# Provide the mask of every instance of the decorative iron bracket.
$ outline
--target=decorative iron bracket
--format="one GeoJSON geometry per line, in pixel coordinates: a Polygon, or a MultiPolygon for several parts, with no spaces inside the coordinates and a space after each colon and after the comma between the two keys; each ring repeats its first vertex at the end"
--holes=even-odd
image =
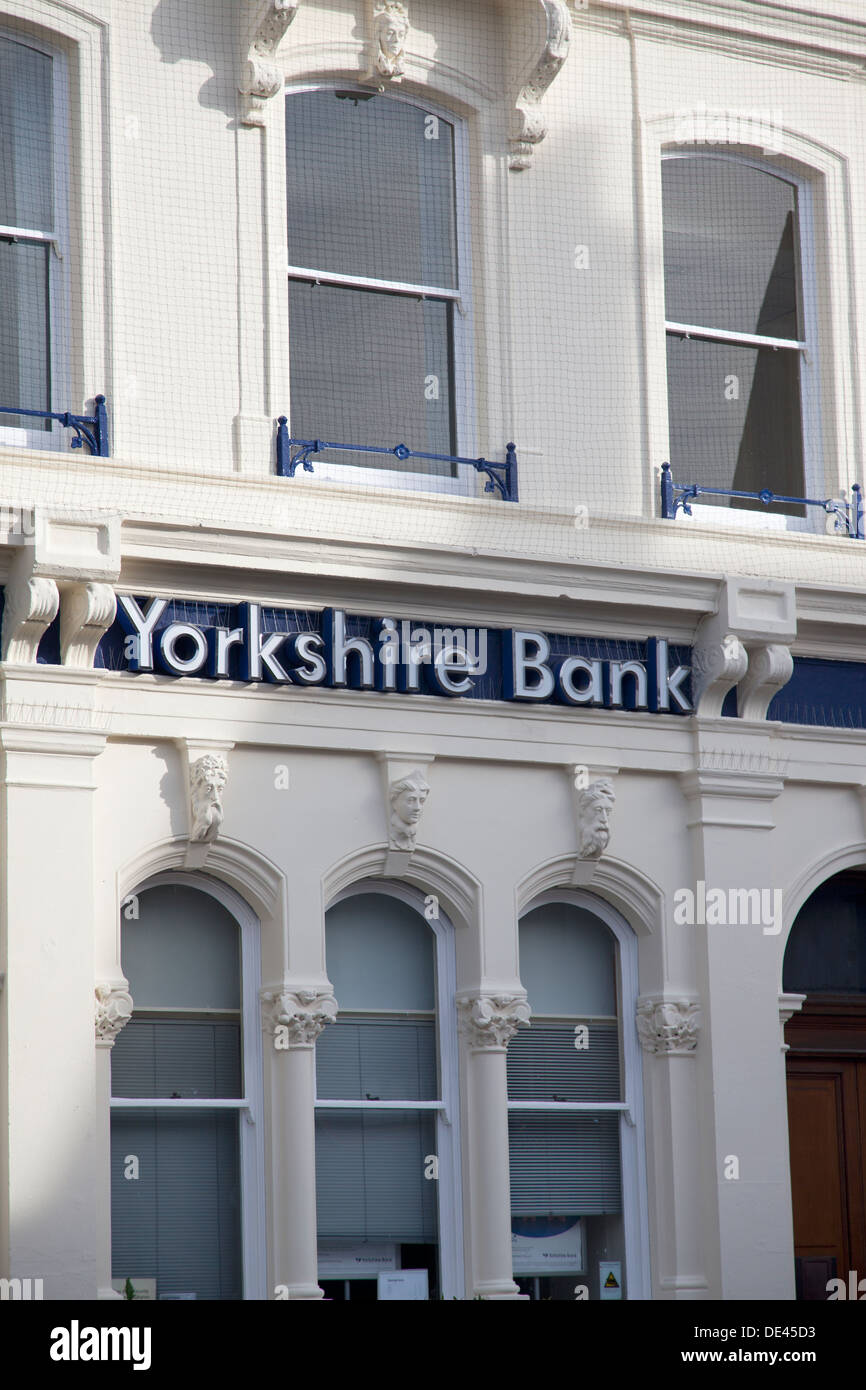
{"type": "Polygon", "coordinates": [[[843,498],[816,499],[775,494],[769,489],[752,492],[708,487],[696,484],[684,485],[674,483],[669,462],[662,463],[661,483],[661,506],[663,519],[675,519],[680,508],[686,516],[692,516],[691,503],[701,495],[715,495],[759,501],[765,506],[778,503],[820,507],[828,514],[836,516],[836,531],[844,530],[849,538],[866,539],[864,528],[864,511],[861,488],[857,483],[852,485],[850,502],[843,498]]]}
{"type": "Polygon", "coordinates": [[[287,417],[279,416],[276,444],[276,471],[278,476],[293,478],[298,467],[309,473],[314,472],[311,455],[327,451],[349,451],[393,456],[399,459],[420,458],[473,467],[478,472],[486,475],[485,492],[496,492],[506,501],[518,501],[516,445],[510,442],[506,446],[506,459],[503,464],[482,458],[474,459],[412,450],[402,443],[392,447],[382,447],[337,443],[316,439],[301,439],[289,435],[287,417]]]}
{"type": "Polygon", "coordinates": [[[91,455],[105,457],[109,456],[109,438],[106,399],[104,395],[96,395],[95,400],[95,411],[93,416],[78,415],[70,412],[59,412],[39,411],[15,407],[0,407],[0,415],[25,416],[58,421],[63,427],[73,429],[76,435],[70,442],[70,448],[81,448],[85,442],[91,455]]]}

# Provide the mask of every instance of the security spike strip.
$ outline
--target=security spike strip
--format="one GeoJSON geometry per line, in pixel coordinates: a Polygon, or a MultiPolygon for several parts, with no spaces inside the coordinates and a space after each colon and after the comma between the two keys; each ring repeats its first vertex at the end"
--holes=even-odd
{"type": "Polygon", "coordinates": [[[759,501],[768,508],[773,502],[808,507],[819,507],[829,515],[835,515],[837,519],[837,530],[844,530],[848,538],[866,540],[861,486],[857,483],[853,484],[851,501],[836,498],[818,499],[777,494],[767,488],[754,492],[710,487],[697,484],[678,484],[673,482],[670,463],[662,463],[660,485],[662,519],[674,520],[680,508],[686,516],[692,516],[691,503],[701,495],[721,496],[759,501]]]}
{"type": "Polygon", "coordinates": [[[69,412],[59,412],[43,411],[20,407],[0,407],[0,416],[7,415],[57,421],[64,427],[75,431],[75,436],[70,442],[70,448],[81,448],[86,442],[90,455],[104,457],[109,456],[109,439],[107,405],[105,396],[101,394],[94,398],[95,410],[92,416],[82,415],[69,412]]]}
{"type": "Polygon", "coordinates": [[[394,456],[401,461],[411,458],[424,459],[471,467],[487,476],[483,491],[498,494],[504,501],[518,501],[516,444],[509,442],[506,446],[506,458],[504,462],[491,461],[482,457],[472,458],[413,450],[403,442],[390,447],[349,444],[290,436],[287,416],[279,416],[277,422],[276,453],[276,472],[278,476],[293,478],[299,466],[309,473],[314,471],[311,456],[326,451],[340,451],[394,456]]]}

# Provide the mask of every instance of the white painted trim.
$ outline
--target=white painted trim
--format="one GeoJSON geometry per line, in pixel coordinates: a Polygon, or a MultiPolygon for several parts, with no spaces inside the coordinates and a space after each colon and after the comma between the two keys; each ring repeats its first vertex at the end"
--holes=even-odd
{"type": "MultiPolygon", "coordinates": [[[[396,898],[415,910],[433,931],[436,938],[436,1012],[441,1088],[439,1101],[413,1104],[396,1103],[398,1107],[408,1110],[436,1109],[437,1114],[437,1151],[439,1159],[439,1177],[437,1183],[441,1295],[447,1300],[464,1297],[463,1239],[457,1018],[456,1005],[456,944],[454,927],[440,905],[439,918],[428,922],[424,914],[424,892],[406,883],[368,878],[354,883],[337,894],[329,904],[329,908],[351,897],[372,893],[396,898]]],[[[348,1102],[345,1108],[385,1108],[386,1103],[348,1102]]]]}
{"type": "MultiPolygon", "coordinates": [[[[458,284],[456,289],[442,290],[350,276],[330,275],[313,270],[301,275],[290,265],[289,276],[360,288],[380,288],[449,301],[453,306],[451,320],[453,413],[455,422],[455,456],[477,457],[473,360],[474,338],[471,273],[470,152],[465,118],[420,96],[388,90],[387,99],[402,102],[438,117],[451,127],[453,134],[456,254],[458,284]]],[[[314,474],[299,470],[292,481],[322,481],[390,490],[396,488],[427,493],[475,497],[479,491],[481,475],[469,467],[460,467],[455,478],[317,461],[314,457],[314,474]]],[[[285,90],[286,99],[303,92],[321,90],[356,90],[371,94],[356,81],[342,82],[336,76],[327,80],[287,83],[285,90]]],[[[291,435],[291,389],[290,385],[289,423],[291,435]]]]}
{"type": "MultiPolygon", "coordinates": [[[[626,920],[611,904],[587,891],[563,886],[544,892],[526,904],[521,913],[521,917],[540,906],[564,902],[590,912],[608,927],[617,941],[617,989],[620,1008],[620,1035],[623,1066],[624,1098],[621,1103],[578,1107],[582,1109],[611,1109],[620,1111],[620,1142],[623,1221],[628,1301],[651,1299],[649,1248],[649,1229],[641,1050],[635,1021],[639,984],[638,938],[626,920]]],[[[527,1107],[527,1102],[509,1102],[509,1110],[527,1107]]],[[[576,1108],[566,1103],[557,1103],[556,1110],[576,1108]]]]}
{"type": "MultiPolygon", "coordinates": [[[[0,228],[0,234],[48,244],[48,301],[49,323],[48,355],[49,387],[48,410],[75,410],[76,403],[70,400],[70,357],[72,316],[69,256],[70,238],[69,213],[70,191],[69,159],[72,134],[69,89],[68,59],[62,49],[31,33],[0,25],[0,37],[48,56],[52,62],[53,123],[52,134],[54,226],[50,229],[28,230],[9,227],[0,228]]],[[[0,445],[68,452],[70,439],[57,421],[50,422],[50,429],[6,426],[0,416],[0,445]]],[[[0,403],[36,409],[35,403],[26,401],[0,403]]]]}
{"type": "Polygon", "coordinates": [[[288,264],[287,271],[289,277],[305,281],[357,288],[380,290],[412,297],[427,297],[461,302],[461,293],[459,289],[430,286],[419,283],[394,281],[322,271],[288,264]]]}
{"type": "MultiPolygon", "coordinates": [[[[262,1032],[260,1024],[261,950],[259,921],[249,905],[235,890],[219,880],[181,870],[158,873],[138,884],[134,891],[140,893],[157,886],[182,885],[209,894],[234,916],[241,930],[242,1016],[242,1041],[245,1096],[228,1100],[168,1101],[168,1108],[220,1108],[235,1109],[244,1113],[246,1122],[239,1125],[242,1218],[243,1300],[263,1300],[267,1298],[266,1235],[264,1168],[264,1123],[262,1053],[262,1032]]],[[[121,1097],[119,1107],[112,1097],[111,1108],[137,1107],[165,1103],[136,1099],[132,1103],[121,1097]]]]}
{"type": "Polygon", "coordinates": [[[690,337],[698,337],[709,340],[720,341],[759,347],[770,346],[787,349],[807,350],[808,344],[803,341],[762,336],[675,322],[666,320],[666,332],[681,334],[690,337]]]}

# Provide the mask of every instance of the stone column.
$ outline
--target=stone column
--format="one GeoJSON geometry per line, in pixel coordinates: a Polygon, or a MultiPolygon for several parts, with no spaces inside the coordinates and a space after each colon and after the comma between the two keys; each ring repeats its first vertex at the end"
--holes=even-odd
{"type": "Polygon", "coordinates": [[[473,1297],[513,1300],[522,1298],[512,1276],[512,1250],[506,1060],[507,1045],[520,1026],[529,1026],[530,1009],[524,997],[509,995],[475,995],[457,999],[459,1030],[466,1046],[466,1101],[470,1199],[471,1253],[471,1286],[473,1297]]]}
{"type": "Polygon", "coordinates": [[[261,990],[266,1062],[270,1083],[270,1117],[273,1254],[274,1297],[292,1300],[314,1300],[323,1298],[317,1272],[316,1180],[315,1167],[315,1042],[325,1025],[336,1020],[337,1001],[325,991],[303,989],[295,992],[285,983],[261,990]]]}
{"type": "Polygon", "coordinates": [[[102,1299],[123,1298],[111,1288],[111,1146],[110,1142],[111,1050],[122,1029],[132,1016],[133,1002],[125,978],[114,982],[104,981],[95,985],[96,1104],[97,1128],[96,1159],[94,1177],[105,1198],[100,1211],[97,1277],[97,1298],[102,1299]]]}

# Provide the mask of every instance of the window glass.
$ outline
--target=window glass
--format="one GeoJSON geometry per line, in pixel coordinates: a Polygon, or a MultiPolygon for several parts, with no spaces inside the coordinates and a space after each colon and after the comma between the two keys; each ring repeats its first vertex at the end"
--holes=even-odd
{"type": "Polygon", "coordinates": [[[839,875],[822,884],[801,908],[791,930],[785,953],[783,987],[786,992],[803,993],[846,993],[866,994],[866,875],[852,874],[839,875]]]}
{"type": "Polygon", "coordinates": [[[122,945],[124,970],[136,1007],[182,1007],[186,1009],[240,1009],[239,926],[229,911],[209,895],[184,885],[159,885],[139,895],[139,918],[122,921],[122,945]]]}
{"type": "Polygon", "coordinates": [[[54,124],[52,58],[26,45],[0,37],[0,225],[32,230],[51,231],[53,227],[53,128],[54,124]]]}
{"type": "Polygon", "coordinates": [[[372,1009],[433,1011],[434,1006],[434,936],[424,918],[409,905],[393,897],[375,893],[353,895],[329,909],[327,916],[327,969],[341,1012],[372,1009]]]}
{"type": "Polygon", "coordinates": [[[331,90],[290,94],[286,106],[288,232],[289,261],[294,265],[371,278],[451,288],[456,286],[456,259],[453,130],[448,123],[408,103],[363,93],[340,94],[331,90]]]}

